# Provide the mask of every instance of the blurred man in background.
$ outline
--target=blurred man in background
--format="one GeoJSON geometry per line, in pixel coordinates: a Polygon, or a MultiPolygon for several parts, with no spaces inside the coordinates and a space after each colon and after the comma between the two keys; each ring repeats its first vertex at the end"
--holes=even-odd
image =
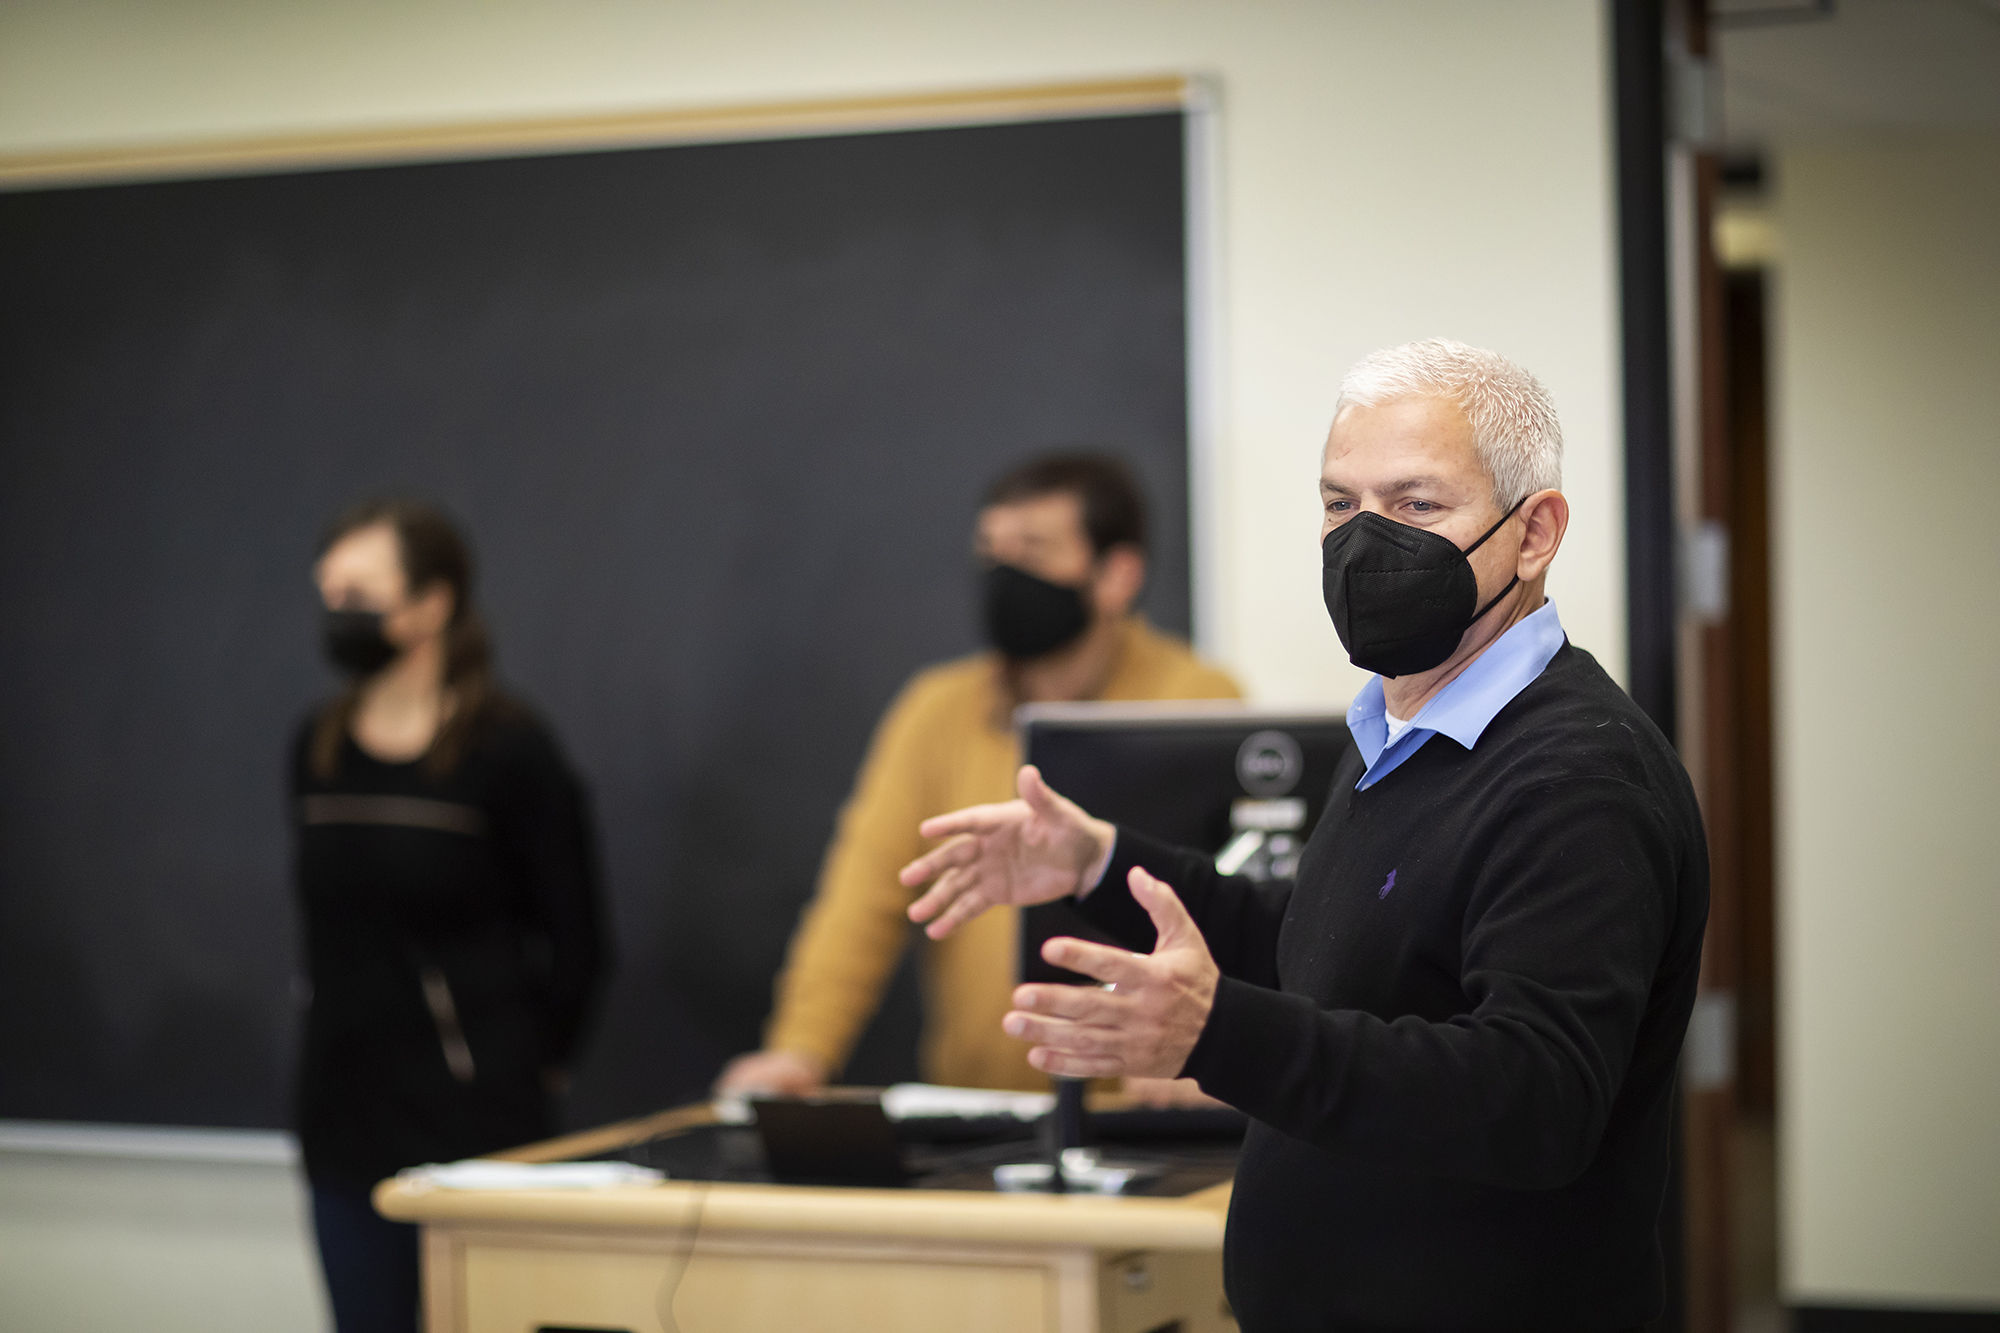
{"type": "MultiPolygon", "coordinates": [[[[923,819],[965,806],[1009,799],[1021,758],[1011,719],[1015,706],[1031,702],[1237,698],[1235,682],[1133,611],[1146,577],[1146,515],[1138,484],[1124,463],[1104,455],[1068,454],[1039,458],[996,479],[986,493],[974,534],[989,651],[924,670],[906,685],[879,724],[777,983],[763,1049],[732,1060],[717,1083],[718,1092],[796,1094],[816,1090],[841,1068],[877,1008],[908,940],[911,893],[898,882],[898,871],[928,846],[915,831],[923,819]]],[[[1028,1066],[1025,1049],[999,1030],[1016,977],[1016,913],[995,911],[951,937],[925,946],[922,1076],[945,1085],[1045,1090],[1048,1076],[1028,1066]]],[[[1150,1101],[1173,1100],[1165,1079],[1131,1089],[1150,1101]]]]}

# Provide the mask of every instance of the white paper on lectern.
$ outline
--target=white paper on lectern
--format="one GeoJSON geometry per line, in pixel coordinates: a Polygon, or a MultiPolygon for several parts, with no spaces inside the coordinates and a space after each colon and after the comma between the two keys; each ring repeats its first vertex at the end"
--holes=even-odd
{"type": "MultiPolygon", "coordinates": [[[[1014,1118],[1027,1122],[1047,1115],[1055,1104],[1052,1094],[969,1088],[904,1082],[884,1089],[879,1099],[885,1115],[892,1121],[943,1118],[1014,1118]]],[[[749,1094],[732,1094],[716,1098],[711,1104],[719,1122],[741,1126],[755,1122],[749,1094]]]]}
{"type": "Polygon", "coordinates": [[[621,1162],[587,1162],[526,1163],[481,1159],[470,1159],[447,1164],[431,1164],[399,1171],[399,1179],[418,1189],[430,1188],[464,1190],[595,1189],[651,1185],[666,1179],[663,1171],[621,1162]]]}
{"type": "Polygon", "coordinates": [[[882,1099],[883,1111],[892,1120],[946,1117],[978,1118],[993,1117],[1011,1117],[1025,1121],[1038,1119],[1052,1111],[1054,1100],[1053,1094],[954,1087],[916,1083],[895,1084],[884,1091],[882,1099]]]}

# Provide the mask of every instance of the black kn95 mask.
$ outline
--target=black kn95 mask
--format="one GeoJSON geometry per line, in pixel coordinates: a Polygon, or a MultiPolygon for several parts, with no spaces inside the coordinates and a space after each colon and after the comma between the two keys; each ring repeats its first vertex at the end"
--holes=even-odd
{"type": "Polygon", "coordinates": [[[1009,659],[1024,660],[1041,656],[1073,643],[1089,625],[1089,613],[1080,590],[1051,582],[1009,565],[997,564],[986,569],[980,578],[984,628],[990,644],[1009,659]]]}
{"type": "Polygon", "coordinates": [[[372,676],[388,665],[398,654],[397,648],[388,641],[383,632],[383,615],[377,612],[349,610],[328,610],[323,613],[322,644],[326,656],[333,665],[357,680],[372,676]]]}
{"type": "Polygon", "coordinates": [[[1447,661],[1469,627],[1518,584],[1518,574],[1483,607],[1477,606],[1477,578],[1467,558],[1506,524],[1525,497],[1469,547],[1462,550],[1442,535],[1369,512],[1358,513],[1326,535],[1323,544],[1323,598],[1341,642],[1356,666],[1388,678],[1422,673],[1447,661]]]}

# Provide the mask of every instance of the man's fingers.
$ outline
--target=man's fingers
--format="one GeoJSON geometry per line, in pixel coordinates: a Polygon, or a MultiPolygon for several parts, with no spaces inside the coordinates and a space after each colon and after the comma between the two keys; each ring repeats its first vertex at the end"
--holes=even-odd
{"type": "Polygon", "coordinates": [[[941,939],[962,924],[993,906],[995,899],[986,890],[989,881],[978,864],[947,869],[924,895],[911,904],[906,913],[912,921],[921,924],[928,922],[927,933],[934,939],[941,939]]]}
{"type": "Polygon", "coordinates": [[[994,804],[976,805],[925,820],[919,826],[919,833],[926,838],[948,837],[963,833],[984,833],[1020,820],[1024,814],[1021,801],[994,804]]]}
{"type": "Polygon", "coordinates": [[[913,902],[907,910],[909,918],[915,922],[922,923],[935,917],[964,893],[969,883],[968,876],[964,871],[955,868],[944,871],[927,892],[913,902]]]}
{"type": "Polygon", "coordinates": [[[976,887],[964,888],[940,916],[925,927],[926,936],[934,940],[943,939],[962,925],[984,912],[991,904],[976,887]]]}
{"type": "Polygon", "coordinates": [[[1114,1025],[1123,1020],[1131,1005],[1129,998],[1091,987],[1054,984],[1028,984],[1016,988],[1013,999],[1016,1010],[1105,1025],[1114,1025]]]}
{"type": "Polygon", "coordinates": [[[1200,931],[1181,900],[1172,888],[1140,867],[1134,866],[1128,876],[1128,884],[1136,901],[1146,910],[1158,932],[1154,953],[1191,943],[1202,942],[1200,931]]]}
{"type": "Polygon", "coordinates": [[[1028,1057],[1030,1064],[1039,1070],[1055,1075],[1077,1078],[1117,1077],[1123,1074],[1125,1067],[1124,1059],[1113,1056],[1087,1056],[1065,1053],[1045,1047],[1037,1047],[1030,1050],[1028,1057]]]}
{"type": "Polygon", "coordinates": [[[1115,1053],[1123,1043],[1123,1034],[1114,1028],[1014,1011],[1003,1017],[1002,1028],[1007,1034],[1035,1045],[1072,1054],[1091,1055],[1106,1055],[1115,1053]]]}
{"type": "Polygon", "coordinates": [[[1038,768],[1032,765],[1025,765],[1017,772],[1017,791],[1022,801],[1037,814],[1046,818],[1059,815],[1058,798],[1042,777],[1038,768]]]}
{"type": "Polygon", "coordinates": [[[1139,982],[1149,978],[1145,955],[1069,937],[1058,937],[1044,943],[1042,950],[1044,960],[1056,966],[1087,975],[1096,980],[1120,985],[1139,982]]]}
{"type": "Polygon", "coordinates": [[[976,859],[979,853],[978,838],[967,835],[959,835],[906,865],[898,874],[899,881],[906,887],[913,888],[935,877],[948,868],[966,865],[976,859]]]}

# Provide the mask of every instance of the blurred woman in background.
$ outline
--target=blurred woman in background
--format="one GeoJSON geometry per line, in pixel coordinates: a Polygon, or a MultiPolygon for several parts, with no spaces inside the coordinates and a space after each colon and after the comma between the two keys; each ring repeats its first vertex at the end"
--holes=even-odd
{"type": "Polygon", "coordinates": [[[348,684],[303,723],[290,760],[298,873],[311,991],[295,1110],[322,1263],[340,1333],[417,1328],[417,1228],[380,1218],[368,1200],[372,1185],[406,1166],[465,1158],[545,1138],[556,1132],[553,1110],[607,964],[594,835],[581,786],[546,727],[495,684],[466,541],[438,510],[397,499],[364,505],[339,518],[322,543],[314,574],[325,609],[324,648],[348,684]]]}

